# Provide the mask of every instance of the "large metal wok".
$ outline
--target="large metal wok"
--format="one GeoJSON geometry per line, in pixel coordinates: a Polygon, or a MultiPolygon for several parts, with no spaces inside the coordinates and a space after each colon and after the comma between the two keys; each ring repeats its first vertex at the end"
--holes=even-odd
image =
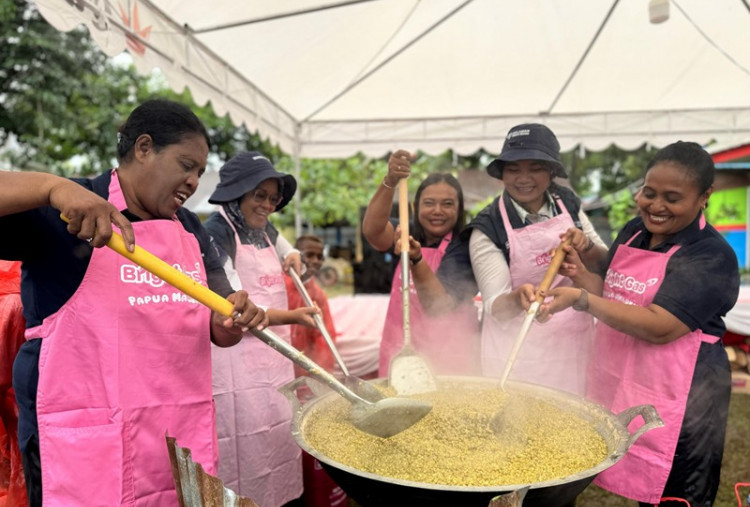
{"type": "MultiPolygon", "coordinates": [[[[506,390],[513,394],[538,398],[566,410],[572,411],[590,423],[602,437],[607,447],[607,457],[596,466],[559,479],[529,484],[499,484],[495,486],[451,486],[400,480],[362,471],[335,461],[311,446],[305,439],[304,432],[307,417],[315,407],[325,409],[325,405],[339,398],[334,392],[325,392],[301,404],[294,393],[299,387],[306,384],[318,393],[322,392],[319,386],[312,385],[315,381],[305,377],[301,377],[281,388],[293,406],[292,434],[299,446],[320,461],[328,473],[347,494],[363,507],[376,507],[385,505],[487,507],[493,497],[530,486],[523,503],[524,507],[548,507],[563,506],[569,503],[591,483],[597,474],[617,463],[637,439],[645,432],[664,424],[652,405],[635,406],[616,415],[603,407],[576,396],[552,389],[526,383],[510,381],[506,384],[506,390]],[[628,429],[629,424],[640,414],[645,422],[632,435],[628,429]]],[[[439,377],[438,384],[449,382],[454,385],[456,381],[497,387],[497,379],[474,377],[439,377]]],[[[384,378],[372,382],[385,382],[384,378]]]]}

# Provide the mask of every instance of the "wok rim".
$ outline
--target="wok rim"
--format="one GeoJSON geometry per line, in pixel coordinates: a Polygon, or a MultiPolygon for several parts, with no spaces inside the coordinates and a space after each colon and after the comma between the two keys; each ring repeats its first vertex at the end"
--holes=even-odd
{"type": "MultiPolygon", "coordinates": [[[[575,408],[575,413],[589,421],[606,442],[607,438],[600,430],[600,426],[608,426],[613,430],[614,444],[604,459],[595,466],[561,478],[533,483],[513,484],[502,484],[486,486],[470,486],[446,485],[413,481],[388,477],[357,469],[339,462],[318,451],[305,440],[302,429],[306,416],[316,407],[340,395],[332,391],[325,393],[297,406],[292,415],[292,436],[300,447],[306,452],[323,463],[354,475],[371,480],[402,486],[427,490],[475,493],[490,493],[517,490],[528,486],[532,489],[539,489],[567,484],[594,476],[616,464],[624,455],[633,442],[629,442],[631,435],[627,427],[620,422],[616,415],[604,407],[579,396],[544,386],[517,381],[508,381],[505,389],[528,392],[536,397],[555,404],[575,408]],[[600,419],[594,423],[595,416],[600,419]]],[[[438,376],[438,384],[446,382],[467,382],[477,384],[497,385],[497,379],[486,377],[454,376],[438,376]]],[[[375,383],[385,383],[388,379],[380,378],[369,381],[375,383]]]]}

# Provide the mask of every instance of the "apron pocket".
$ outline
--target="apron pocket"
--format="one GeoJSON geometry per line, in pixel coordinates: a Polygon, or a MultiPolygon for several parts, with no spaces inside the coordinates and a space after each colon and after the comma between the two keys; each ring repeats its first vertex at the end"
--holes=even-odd
{"type": "Polygon", "coordinates": [[[69,505],[108,506],[121,504],[123,494],[123,463],[122,422],[112,422],[111,409],[88,409],[61,413],[40,415],[40,447],[44,504],[57,505],[69,505]]]}

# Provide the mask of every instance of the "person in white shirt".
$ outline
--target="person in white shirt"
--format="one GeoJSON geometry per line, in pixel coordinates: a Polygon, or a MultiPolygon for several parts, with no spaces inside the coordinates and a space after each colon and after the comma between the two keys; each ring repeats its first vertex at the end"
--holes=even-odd
{"type": "MultiPolygon", "coordinates": [[[[481,355],[483,375],[500,376],[534,294],[551,260],[550,252],[567,236],[584,262],[595,265],[606,257],[607,248],[581,208],[581,202],[572,190],[555,183],[554,178],[568,178],[560,159],[558,141],[550,129],[540,124],[522,124],[512,128],[506,137],[501,154],[487,168],[489,174],[504,181],[505,190],[473,220],[461,234],[462,241],[448,251],[434,279],[418,281],[425,296],[422,301],[431,313],[440,313],[458,302],[474,296],[478,290],[482,294],[483,310],[481,355]]],[[[530,329],[510,375],[511,379],[535,383],[580,394],[585,390],[586,371],[594,329],[592,317],[571,310],[557,322],[535,322],[530,329]]],[[[568,279],[558,275],[553,282],[553,287],[572,283],[568,279]]]]}

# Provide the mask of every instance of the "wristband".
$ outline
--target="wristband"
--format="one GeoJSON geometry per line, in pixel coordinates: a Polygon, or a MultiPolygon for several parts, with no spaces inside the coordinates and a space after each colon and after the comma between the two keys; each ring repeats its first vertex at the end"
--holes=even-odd
{"type": "Polygon", "coordinates": [[[587,246],[581,251],[583,252],[587,252],[591,250],[595,245],[595,243],[590,237],[587,246]]]}
{"type": "Polygon", "coordinates": [[[412,266],[416,266],[418,263],[422,261],[423,257],[421,253],[420,254],[416,259],[411,259],[410,257],[410,262],[412,266]]]}
{"type": "Polygon", "coordinates": [[[389,189],[394,189],[395,187],[396,186],[391,186],[386,183],[385,178],[382,181],[382,185],[389,189]]]}

